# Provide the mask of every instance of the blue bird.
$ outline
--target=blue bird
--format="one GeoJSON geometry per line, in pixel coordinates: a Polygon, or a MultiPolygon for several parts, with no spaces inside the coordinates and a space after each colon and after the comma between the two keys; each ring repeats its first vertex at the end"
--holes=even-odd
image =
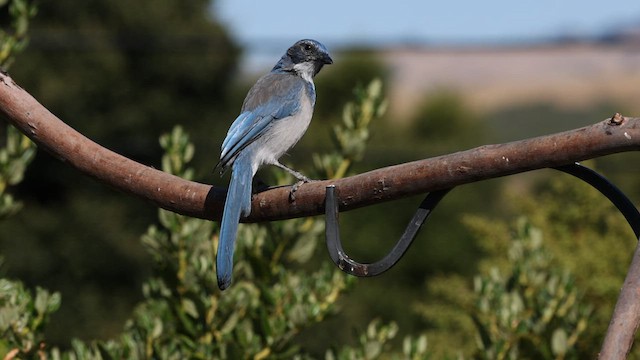
{"type": "Polygon", "coordinates": [[[223,172],[230,167],[232,172],[222,217],[217,256],[217,278],[219,289],[224,290],[231,284],[234,252],[238,226],[240,218],[248,216],[251,210],[252,178],[262,165],[274,165],[289,172],[300,181],[292,189],[293,193],[299,184],[310,181],[307,177],[281,164],[278,159],[299,141],[309,126],[316,99],[315,87],[313,79],[325,64],[333,63],[325,46],[315,40],[305,39],[297,42],[289,48],[269,73],[260,78],[249,91],[244,101],[240,114],[232,124],[222,145],[219,165],[223,172]]]}

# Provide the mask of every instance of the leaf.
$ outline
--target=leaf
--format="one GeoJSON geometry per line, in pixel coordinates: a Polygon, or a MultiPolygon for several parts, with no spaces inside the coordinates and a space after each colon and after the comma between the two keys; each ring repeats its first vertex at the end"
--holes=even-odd
{"type": "Polygon", "coordinates": [[[38,314],[45,314],[47,310],[48,306],[48,301],[49,295],[47,291],[37,286],[36,291],[36,297],[34,302],[34,306],[38,314]]]}
{"type": "Polygon", "coordinates": [[[428,346],[428,340],[426,335],[422,333],[422,336],[421,334],[416,342],[416,353],[419,354],[425,354],[427,350],[428,346]]]}
{"type": "Polygon", "coordinates": [[[162,335],[163,331],[163,325],[162,321],[158,318],[157,317],[153,319],[153,328],[151,333],[151,337],[152,339],[156,339],[160,337],[162,335]]]}
{"type": "Polygon", "coordinates": [[[566,333],[564,329],[558,328],[553,333],[551,340],[551,346],[553,354],[557,357],[561,357],[567,353],[568,347],[568,338],[566,333]]]}
{"type": "Polygon", "coordinates": [[[192,300],[188,299],[182,299],[182,307],[185,313],[189,315],[194,318],[198,318],[199,316],[195,303],[192,300]]]}

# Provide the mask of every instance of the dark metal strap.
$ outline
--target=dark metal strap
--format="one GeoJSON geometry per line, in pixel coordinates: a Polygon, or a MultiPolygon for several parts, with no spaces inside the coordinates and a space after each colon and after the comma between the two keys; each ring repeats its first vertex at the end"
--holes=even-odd
{"type": "Polygon", "coordinates": [[[349,274],[362,277],[369,277],[378,275],[386,271],[396,264],[405,253],[415,238],[423,224],[436,206],[440,201],[450,190],[442,190],[429,193],[420,205],[401,237],[390,252],[382,259],[374,263],[368,264],[359,263],[353,260],[344,252],[341,241],[340,236],[338,214],[338,205],[335,186],[331,185],[326,188],[325,214],[326,216],[326,242],[330,257],[337,266],[343,271],[349,274]]]}
{"type": "Polygon", "coordinates": [[[640,238],[640,213],[628,197],[623,192],[607,179],[603,176],[595,171],[576,162],[572,164],[553,168],[555,169],[577,177],[595,188],[611,201],[616,208],[621,212],[631,227],[635,234],[636,238],[640,238]]]}
{"type": "MultiPolygon", "coordinates": [[[[350,258],[344,251],[340,237],[338,213],[338,203],[335,186],[331,185],[326,188],[325,212],[326,220],[326,242],[330,257],[341,270],[349,274],[361,277],[369,277],[378,275],[386,271],[396,264],[406,252],[424,223],[437,205],[451,189],[440,190],[429,193],[420,205],[401,237],[390,252],[382,259],[374,263],[368,264],[359,263],[350,258]]],[[[584,181],[599,191],[609,199],[623,215],[635,233],[636,238],[640,238],[640,213],[626,195],[604,177],[596,172],[577,163],[553,168],[574,176],[584,181]]]]}

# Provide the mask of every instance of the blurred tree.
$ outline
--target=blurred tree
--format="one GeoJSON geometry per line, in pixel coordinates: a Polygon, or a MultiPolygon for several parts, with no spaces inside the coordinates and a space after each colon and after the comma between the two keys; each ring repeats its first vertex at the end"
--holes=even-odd
{"type": "Polygon", "coordinates": [[[315,112],[315,116],[325,119],[332,117],[336,119],[340,117],[340,112],[336,110],[342,109],[344,105],[352,96],[352,90],[358,86],[363,86],[369,83],[375,78],[380,78],[384,84],[388,75],[388,71],[386,65],[382,61],[374,50],[362,48],[350,48],[349,50],[340,52],[336,58],[335,63],[323,70],[323,76],[317,78],[316,83],[318,101],[315,112]]]}
{"type": "Polygon", "coordinates": [[[27,34],[31,19],[36,14],[36,7],[31,3],[26,0],[17,0],[11,1],[5,0],[0,3],[0,22],[2,25],[0,29],[0,65],[5,72],[13,62],[15,54],[22,51],[28,42],[27,34]]]}
{"type": "MultiPolygon", "coordinates": [[[[459,225],[464,214],[479,212],[486,214],[497,214],[500,203],[493,200],[499,191],[499,181],[489,181],[455,189],[435,211],[412,245],[410,250],[394,268],[379,277],[364,279],[356,284],[356,292],[345,301],[345,306],[352,310],[346,314],[352,324],[363,324],[371,314],[386,320],[396,321],[401,328],[408,331],[417,331],[424,327],[424,322],[412,312],[407,310],[407,299],[420,299],[432,295],[423,285],[432,283],[435,278],[446,275],[449,280],[455,275],[463,279],[473,276],[483,255],[479,250],[469,229],[459,225]]],[[[484,122],[453,92],[426,95],[425,103],[409,122],[403,122],[398,119],[386,118],[371,129],[371,143],[363,160],[355,167],[360,171],[367,171],[375,168],[437,155],[446,152],[454,152],[483,144],[487,139],[484,122]],[[419,121],[424,126],[441,127],[433,131],[422,131],[418,136],[416,128],[419,121]]],[[[341,214],[341,228],[346,250],[358,261],[367,262],[376,261],[389,251],[404,229],[424,196],[416,196],[341,214]]],[[[474,341],[472,336],[465,338],[462,332],[458,332],[455,337],[474,341]]],[[[327,331],[333,333],[341,330],[336,328],[327,331]]],[[[472,322],[467,323],[472,326],[465,328],[473,330],[472,322]]]]}
{"type": "Polygon", "coordinates": [[[450,90],[442,90],[428,96],[423,103],[419,106],[410,121],[410,131],[413,137],[422,140],[421,147],[433,155],[438,155],[453,151],[479,146],[487,141],[488,133],[484,119],[472,111],[464,102],[463,98],[450,90]]]}
{"type": "MultiPolygon", "coordinates": [[[[32,41],[26,53],[12,73],[13,77],[52,111],[87,136],[107,146],[134,158],[150,162],[156,161],[160,152],[154,139],[178,122],[190,129],[198,130],[205,129],[210,134],[217,130],[215,117],[225,110],[230,82],[235,72],[239,50],[231,41],[225,30],[217,23],[211,11],[212,0],[166,1],[139,0],[133,1],[117,0],[113,1],[95,0],[79,2],[71,0],[60,0],[41,4],[31,32],[32,41]]],[[[226,130],[227,120],[219,127],[226,130]]]]}
{"type": "MultiPolygon", "coordinates": [[[[537,183],[535,197],[520,197],[514,194],[514,201],[522,212],[530,215],[532,223],[541,228],[547,238],[553,240],[547,245],[561,265],[574,273],[579,287],[584,290],[586,300],[594,305],[593,319],[584,336],[586,340],[578,344],[582,357],[595,357],[601,343],[632,256],[637,240],[631,229],[617,209],[597,191],[581,181],[568,176],[558,175],[550,179],[537,183]]],[[[640,354],[637,347],[634,351],[635,356],[640,354]]]]}
{"type": "MultiPolygon", "coordinates": [[[[160,2],[91,1],[75,3],[65,0],[44,4],[34,48],[23,64],[20,58],[13,76],[47,106],[74,126],[98,141],[142,162],[159,165],[155,136],[179,122],[192,134],[200,154],[209,158],[206,163],[196,163],[198,170],[183,174],[180,167],[163,166],[179,174],[196,178],[211,168],[210,153],[218,154],[216,137],[222,139],[240,103],[219,121],[207,121],[225,112],[227,87],[237,50],[208,14],[208,1],[160,2]]],[[[40,284],[63,292],[65,303],[49,328],[49,341],[66,343],[69,336],[104,338],[121,330],[123,319],[138,299],[130,296],[136,294],[146,274],[139,269],[144,252],[136,236],[149,222],[158,222],[145,237],[145,247],[162,267],[145,284],[144,302],[127,326],[128,335],[147,338],[150,351],[172,351],[166,348],[184,340],[183,344],[201,346],[185,340],[184,335],[204,330],[193,314],[203,310],[203,305],[217,306],[211,299],[192,292],[209,291],[202,281],[212,275],[203,259],[209,259],[212,225],[163,213],[156,219],[156,210],[80,177],[42,152],[18,191],[28,204],[27,210],[10,223],[0,224],[0,250],[6,254],[11,275],[22,277],[28,285],[40,284]],[[166,288],[165,279],[177,287],[166,288]]],[[[493,208],[504,203],[496,200],[494,184],[481,184],[456,190],[436,213],[402,264],[383,277],[358,282],[355,296],[340,303],[348,310],[338,327],[346,330],[367,324],[373,315],[398,320],[401,328],[414,329],[422,325],[443,335],[429,343],[462,350],[464,345],[472,344],[473,331],[468,331],[469,318],[460,321],[461,306],[467,304],[471,294],[470,277],[487,263],[500,261],[497,252],[508,248],[496,241],[496,249],[486,245],[509,235],[502,221],[488,221],[471,229],[480,236],[489,234],[486,242],[476,243],[469,230],[458,225],[462,212],[492,213],[493,208]],[[408,309],[407,299],[423,298],[440,302],[426,302],[422,308],[440,316],[422,322],[408,309]]],[[[325,270],[310,262],[298,264],[301,268],[317,270],[316,276],[284,276],[277,260],[265,262],[264,253],[279,261],[285,255],[288,271],[296,266],[295,257],[313,252],[314,242],[308,239],[318,232],[317,218],[268,225],[269,238],[274,234],[286,240],[281,243],[268,243],[261,227],[247,226],[245,307],[239,307],[251,316],[237,322],[238,316],[230,316],[218,336],[226,336],[232,348],[255,349],[278,342],[278,349],[292,349],[290,336],[302,330],[266,317],[259,305],[264,293],[252,291],[254,280],[277,281],[308,288],[328,284],[325,270]],[[253,327],[276,328],[277,332],[257,331],[253,327]],[[277,333],[277,339],[262,336],[277,333]]],[[[432,97],[407,130],[387,121],[374,131],[352,133],[351,139],[374,139],[378,146],[365,156],[360,168],[436,155],[485,143],[483,123],[452,92],[432,97]]],[[[397,237],[420,199],[409,199],[345,216],[344,237],[353,240],[348,246],[373,259],[386,251],[386,246],[397,237]]],[[[571,209],[562,219],[575,222],[555,229],[555,219],[545,219],[565,210],[564,205],[577,195],[560,189],[551,199],[561,201],[535,224],[560,236],[592,232],[603,236],[616,223],[590,217],[597,227],[584,229],[574,220],[585,210],[571,209]]],[[[352,85],[345,86],[346,79],[364,83],[369,75],[381,70],[377,63],[366,76],[353,75],[364,67],[357,55],[349,68],[335,77],[327,70],[328,80],[336,81],[331,94],[319,94],[318,115],[323,115],[323,98],[328,109],[340,107],[352,85]]],[[[357,348],[327,353],[327,357],[350,358],[378,354],[377,348],[396,335],[395,325],[368,327],[374,329],[359,337],[357,348]]],[[[38,331],[43,320],[57,304],[56,296],[25,296],[13,309],[31,309],[28,319],[38,331]]],[[[589,258],[592,268],[604,271],[593,286],[609,292],[617,280],[618,265],[624,264],[625,247],[613,256],[617,264],[589,258]]],[[[347,164],[351,172],[352,159],[315,156],[317,171],[329,177],[346,172],[333,165],[347,164]]],[[[306,307],[276,301],[296,298],[287,289],[266,298],[279,315],[284,307],[293,305],[289,315],[305,316],[306,307]]],[[[120,351],[75,341],[74,351],[120,351]]],[[[316,322],[310,336],[316,340],[336,337],[335,325],[331,331],[318,331],[316,322]]],[[[427,342],[421,337],[406,347],[422,355],[427,342]]],[[[6,286],[7,293],[25,293],[20,286],[6,286]]],[[[568,239],[563,251],[569,252],[576,246],[568,239]]],[[[558,263],[572,258],[573,253],[557,257],[558,263]]],[[[333,303],[315,303],[323,312],[333,303]]],[[[547,204],[534,203],[531,212],[547,204]]],[[[584,337],[597,338],[590,329],[584,337]]],[[[198,340],[209,341],[208,333],[198,340]]],[[[593,355],[591,348],[580,353],[593,355]]]]}
{"type": "MultiPolygon", "coordinates": [[[[15,201],[13,197],[9,192],[9,188],[17,185],[23,181],[27,166],[34,158],[36,151],[35,145],[25,136],[12,126],[6,125],[6,136],[1,144],[0,153],[0,220],[15,214],[22,206],[21,202],[15,201]]],[[[13,62],[17,53],[21,52],[29,41],[27,35],[31,19],[36,14],[36,6],[26,0],[0,1],[0,18],[1,22],[0,33],[0,68],[6,72],[13,62]]]]}
{"type": "MultiPolygon", "coordinates": [[[[549,266],[565,270],[573,274],[571,282],[558,276],[559,284],[565,282],[568,288],[578,288],[583,295],[583,303],[590,304],[592,311],[586,329],[580,324],[580,337],[571,350],[575,358],[594,358],[602,341],[635,246],[635,236],[623,217],[603,195],[583,182],[569,176],[553,173],[551,177],[539,178],[530,193],[524,195],[519,187],[516,193],[507,192],[502,196],[512,205],[510,213],[528,216],[531,225],[536,227],[546,240],[545,247],[553,259],[547,262],[549,266]]],[[[468,334],[473,334],[473,326],[463,309],[469,314],[473,307],[470,280],[443,274],[427,283],[428,298],[416,305],[416,309],[424,318],[426,327],[432,329],[427,332],[435,353],[451,353],[448,349],[457,348],[469,355],[474,352],[468,334]],[[467,334],[467,338],[460,339],[460,333],[467,334]]],[[[481,215],[469,215],[464,216],[464,222],[476,238],[480,253],[484,255],[478,266],[481,272],[508,272],[512,266],[504,255],[511,251],[513,232],[507,221],[481,215]]],[[[537,286],[533,286],[531,292],[538,293],[537,286]]],[[[637,356],[638,349],[633,349],[633,356],[637,356]]],[[[541,356],[530,353],[532,359],[541,356]]],[[[570,341],[571,331],[565,333],[570,341]]],[[[502,312],[509,312],[506,304],[502,312]]],[[[524,238],[521,230],[517,236],[524,238]]],[[[544,358],[554,358],[548,354],[544,358]]]]}
{"type": "Polygon", "coordinates": [[[481,359],[552,359],[579,358],[576,346],[586,328],[591,310],[589,306],[584,304],[583,295],[577,289],[574,277],[569,271],[562,271],[552,263],[553,256],[548,252],[543,244],[541,231],[531,226],[526,219],[521,219],[518,223],[517,229],[508,251],[508,271],[506,275],[495,266],[488,273],[474,278],[475,306],[470,314],[478,330],[477,342],[479,347],[475,357],[481,359]]]}
{"type": "MultiPolygon", "coordinates": [[[[0,256],[0,328],[0,356],[6,359],[15,358],[19,352],[18,348],[37,353],[39,344],[43,337],[42,331],[51,313],[60,306],[60,293],[50,293],[38,286],[35,291],[35,295],[26,289],[22,282],[4,278],[4,258],[0,256]]],[[[6,136],[0,148],[0,220],[4,221],[22,208],[22,203],[15,200],[10,192],[10,188],[20,183],[29,164],[33,160],[36,150],[35,145],[25,136],[9,124],[6,128],[6,136]]],[[[25,0],[13,0],[0,3],[0,16],[3,25],[0,31],[0,66],[6,71],[11,64],[15,55],[23,49],[27,42],[27,32],[30,20],[36,11],[35,5],[25,0]]]]}
{"type": "MultiPolygon", "coordinates": [[[[215,121],[226,110],[228,89],[235,71],[239,50],[212,14],[212,0],[171,1],[129,0],[57,0],[40,3],[38,15],[32,23],[31,44],[12,69],[12,76],[49,109],[90,138],[118,152],[147,164],[158,166],[161,150],[156,141],[159,135],[179,123],[194,134],[203,154],[217,153],[216,132],[225,132],[229,121],[215,121]]],[[[65,301],[48,331],[52,341],[67,342],[69,337],[96,338],[108,336],[121,329],[122,323],[140,297],[139,291],[142,281],[148,272],[148,258],[136,238],[155,217],[155,209],[127,196],[116,193],[80,175],[44,152],[39,152],[23,183],[17,189],[17,194],[27,204],[25,211],[1,225],[0,250],[5,254],[9,274],[24,279],[28,285],[39,284],[62,292],[65,301]]],[[[209,175],[214,162],[196,168],[209,175]]]]}
{"type": "MultiPolygon", "coordinates": [[[[50,295],[39,288],[35,297],[21,287],[6,286],[0,279],[0,313],[9,316],[0,316],[0,334],[9,336],[0,343],[0,357],[27,359],[138,359],[313,358],[295,336],[304,329],[316,326],[338,312],[337,302],[356,279],[343,274],[329,263],[311,270],[301,268],[318,250],[316,246],[323,234],[323,220],[317,217],[259,224],[244,224],[239,231],[235,284],[223,294],[215,286],[214,251],[218,240],[216,223],[158,210],[159,225],[150,226],[141,241],[155,260],[154,275],[144,283],[144,297],[121,334],[107,341],[74,341],[67,352],[51,346],[42,333],[42,322],[55,310],[59,300],[59,294],[50,295]]],[[[423,359],[428,351],[425,336],[404,337],[400,351],[390,343],[399,333],[395,323],[383,324],[378,320],[372,320],[353,346],[345,346],[345,338],[332,338],[317,358],[353,360],[386,358],[401,355],[409,359],[423,359]]],[[[345,141],[334,152],[315,156],[320,161],[317,171],[336,174],[353,155],[352,144],[362,151],[367,138],[361,136],[371,120],[381,114],[381,85],[379,81],[358,92],[359,98],[349,105],[342,125],[335,127],[336,136],[345,141]]],[[[194,154],[194,147],[181,127],[177,126],[160,140],[165,153],[162,159],[163,170],[191,180],[194,172],[189,166],[194,154]]],[[[290,181],[288,173],[280,180],[290,181]]]]}

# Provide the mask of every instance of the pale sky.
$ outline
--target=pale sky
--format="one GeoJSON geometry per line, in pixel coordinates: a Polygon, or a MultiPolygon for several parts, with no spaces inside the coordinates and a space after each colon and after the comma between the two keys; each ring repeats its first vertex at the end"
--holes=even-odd
{"type": "Polygon", "coordinates": [[[515,43],[523,41],[535,41],[560,35],[595,35],[611,30],[618,26],[640,25],[640,0],[546,0],[528,1],[500,0],[471,1],[387,0],[326,0],[322,1],[284,0],[259,1],[253,0],[216,0],[213,10],[215,15],[230,29],[233,36],[244,48],[249,57],[267,53],[271,57],[275,57],[295,41],[302,38],[315,38],[331,48],[363,41],[370,45],[406,42],[445,45],[495,43],[515,43]]]}

